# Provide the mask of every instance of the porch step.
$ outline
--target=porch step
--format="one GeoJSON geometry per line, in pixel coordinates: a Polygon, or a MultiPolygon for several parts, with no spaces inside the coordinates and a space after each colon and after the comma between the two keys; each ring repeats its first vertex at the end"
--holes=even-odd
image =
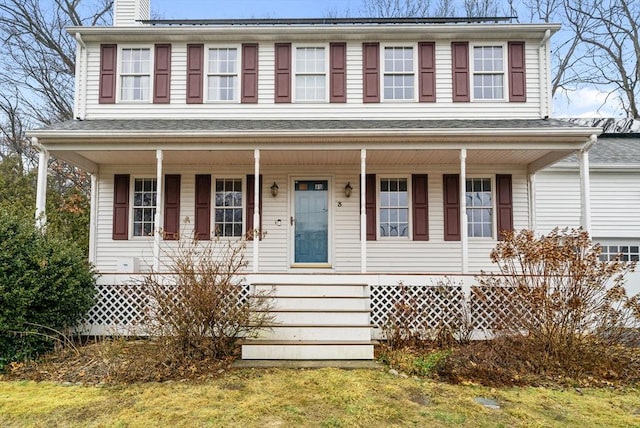
{"type": "Polygon", "coordinates": [[[270,312],[273,317],[273,322],[254,339],[247,339],[242,342],[242,360],[373,360],[373,343],[371,339],[372,329],[369,321],[370,305],[367,284],[284,284],[262,283],[253,285],[252,299],[268,299],[271,306],[270,312]]]}

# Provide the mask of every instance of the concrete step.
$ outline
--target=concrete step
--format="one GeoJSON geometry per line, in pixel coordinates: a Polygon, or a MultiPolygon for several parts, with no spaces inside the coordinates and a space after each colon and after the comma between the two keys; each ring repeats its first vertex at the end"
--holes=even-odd
{"type": "Polygon", "coordinates": [[[242,346],[242,360],[371,360],[374,358],[373,343],[369,341],[319,341],[305,342],[248,340],[242,346]]]}
{"type": "Polygon", "coordinates": [[[361,310],[368,310],[370,307],[369,299],[365,297],[321,297],[284,295],[276,297],[254,296],[252,298],[260,298],[267,299],[273,310],[352,310],[356,311],[361,310]]]}
{"type": "Polygon", "coordinates": [[[318,325],[365,325],[369,323],[370,310],[364,310],[355,311],[347,310],[342,311],[334,310],[273,310],[268,312],[273,315],[273,324],[283,324],[288,325],[295,324],[318,325]]]}
{"type": "Polygon", "coordinates": [[[259,331],[258,339],[269,340],[300,341],[371,341],[371,326],[367,324],[365,325],[342,325],[338,324],[334,325],[305,325],[298,324],[294,325],[272,325],[267,329],[259,331]]]}
{"type": "Polygon", "coordinates": [[[295,296],[302,297],[306,296],[319,297],[336,297],[340,296],[347,297],[364,297],[366,284],[262,284],[254,284],[255,294],[264,293],[268,293],[272,296],[295,296]]]}

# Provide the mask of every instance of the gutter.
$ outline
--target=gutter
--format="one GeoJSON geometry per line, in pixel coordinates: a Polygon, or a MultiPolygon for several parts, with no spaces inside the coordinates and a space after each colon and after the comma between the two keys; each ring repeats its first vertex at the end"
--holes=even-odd
{"type": "Polygon", "coordinates": [[[86,102],[88,57],[87,52],[87,47],[82,38],[81,34],[78,30],[75,34],[75,38],[79,46],[76,61],[76,88],[77,92],[75,97],[76,99],[76,109],[75,113],[77,119],[82,121],[85,120],[86,114],[86,102]],[[80,63],[82,63],[82,69],[80,69],[80,63]]]}
{"type": "Polygon", "coordinates": [[[551,86],[550,84],[551,80],[549,66],[550,63],[549,56],[548,42],[551,36],[551,30],[547,29],[541,42],[539,48],[539,56],[538,60],[539,68],[539,77],[542,81],[543,75],[547,74],[545,77],[547,84],[547,96],[544,102],[540,101],[540,117],[543,118],[549,117],[551,112],[548,104],[551,99],[551,86]],[[547,71],[545,74],[543,63],[547,67],[547,71]],[[542,61],[544,51],[544,55],[545,61],[542,61]]]}

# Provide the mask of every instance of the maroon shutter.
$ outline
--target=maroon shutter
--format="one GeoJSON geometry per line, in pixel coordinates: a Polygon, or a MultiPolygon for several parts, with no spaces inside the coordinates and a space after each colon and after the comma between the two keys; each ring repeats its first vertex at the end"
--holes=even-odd
{"type": "Polygon", "coordinates": [[[380,75],[379,66],[380,60],[379,43],[363,43],[363,103],[376,103],[380,102],[380,75]]]}
{"type": "Polygon", "coordinates": [[[209,240],[211,237],[211,175],[196,175],[195,178],[195,232],[194,230],[195,239],[202,240],[209,240]]]}
{"type": "Polygon", "coordinates": [[[128,225],[129,203],[129,199],[130,179],[129,175],[114,175],[114,187],[113,210],[112,240],[128,240],[128,225]]]}
{"type": "Polygon", "coordinates": [[[242,57],[241,98],[242,103],[258,103],[258,44],[247,44],[242,44],[242,57]]]}
{"type": "Polygon", "coordinates": [[[330,43],[330,102],[335,103],[346,103],[346,43],[330,43]]]}
{"type": "Polygon", "coordinates": [[[153,103],[170,103],[171,64],[171,44],[155,44],[155,51],[154,82],[154,86],[153,103]]]}
{"type": "Polygon", "coordinates": [[[459,241],[461,238],[460,223],[460,202],[459,175],[455,174],[443,175],[444,199],[444,241],[459,241]]]}
{"type": "Polygon", "coordinates": [[[163,235],[165,240],[179,240],[180,216],[180,193],[181,175],[165,175],[164,217],[163,235]]]}
{"type": "Polygon", "coordinates": [[[428,176],[425,174],[414,174],[412,177],[412,198],[413,220],[413,240],[418,241],[429,241],[428,206],[428,176]]]}
{"type": "Polygon", "coordinates": [[[497,209],[497,218],[498,240],[504,240],[504,235],[500,232],[513,230],[513,212],[512,189],[512,177],[509,173],[504,175],[496,175],[496,189],[497,201],[496,205],[497,209]]]}
{"type": "Polygon", "coordinates": [[[275,43],[275,103],[291,103],[291,43],[275,43]]]}
{"type": "Polygon", "coordinates": [[[100,47],[100,70],[99,93],[99,104],[114,104],[116,99],[117,49],[117,45],[113,44],[102,44],[100,47]]]}
{"type": "Polygon", "coordinates": [[[367,240],[377,240],[377,223],[376,192],[376,174],[366,174],[366,199],[365,203],[366,213],[366,226],[367,240]]]}
{"type": "Polygon", "coordinates": [[[453,102],[470,102],[469,79],[469,46],[468,42],[452,42],[452,51],[453,95],[453,102]]]}
{"type": "Polygon", "coordinates": [[[509,75],[509,102],[526,102],[526,70],[525,47],[525,42],[508,42],[508,49],[509,75]]]}
{"type": "Polygon", "coordinates": [[[203,91],[204,45],[200,44],[187,44],[187,87],[186,104],[197,104],[203,102],[203,91]]]}
{"type": "Polygon", "coordinates": [[[435,42],[420,42],[418,45],[419,73],[419,102],[436,102],[435,79],[435,42]]]}
{"type": "MultiPolygon", "coordinates": [[[[255,205],[254,201],[255,193],[255,175],[247,175],[246,180],[247,189],[246,192],[246,220],[247,240],[253,240],[253,234],[249,233],[254,229],[253,217],[255,213],[255,205]]],[[[263,216],[262,205],[262,187],[263,189],[262,175],[259,176],[259,187],[260,191],[259,196],[259,201],[260,223],[258,230],[262,232],[262,220],[263,216]]],[[[262,240],[262,236],[260,236],[260,240],[262,240]]]]}

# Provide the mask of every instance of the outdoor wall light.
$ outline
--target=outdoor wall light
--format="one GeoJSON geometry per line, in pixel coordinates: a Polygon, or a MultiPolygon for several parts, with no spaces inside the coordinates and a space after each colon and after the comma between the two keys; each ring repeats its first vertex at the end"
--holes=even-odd
{"type": "Polygon", "coordinates": [[[275,197],[278,195],[279,188],[276,182],[274,181],[273,185],[270,187],[272,196],[275,197]]]}
{"type": "Polygon", "coordinates": [[[345,196],[348,198],[351,196],[353,188],[352,187],[350,183],[349,181],[344,188],[345,192],[345,196]]]}

